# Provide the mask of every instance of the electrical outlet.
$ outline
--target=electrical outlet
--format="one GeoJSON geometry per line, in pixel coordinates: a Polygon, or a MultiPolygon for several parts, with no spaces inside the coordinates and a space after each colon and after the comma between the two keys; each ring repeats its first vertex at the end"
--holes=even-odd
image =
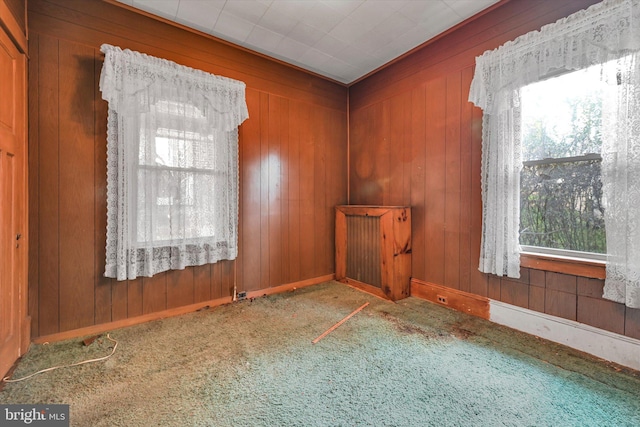
{"type": "Polygon", "coordinates": [[[438,303],[445,304],[445,305],[449,303],[448,302],[447,297],[441,295],[437,295],[437,299],[438,303]]]}
{"type": "Polygon", "coordinates": [[[237,300],[241,300],[246,299],[247,295],[247,292],[245,291],[241,292],[238,292],[237,295],[237,300]]]}

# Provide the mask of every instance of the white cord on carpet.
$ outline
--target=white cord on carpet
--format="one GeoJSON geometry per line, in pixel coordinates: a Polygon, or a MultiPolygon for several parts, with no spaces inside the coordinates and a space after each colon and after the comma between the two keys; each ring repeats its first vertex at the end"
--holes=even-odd
{"type": "Polygon", "coordinates": [[[22,381],[30,378],[38,374],[47,372],[62,368],[78,366],[84,364],[96,362],[108,359],[115,353],[118,343],[117,341],[111,338],[109,334],[105,337],[114,343],[115,343],[111,353],[109,355],[99,358],[82,361],[67,365],[56,366],[44,369],[31,374],[25,377],[16,379],[9,379],[9,376],[3,378],[2,381],[5,382],[10,383],[22,381]]]}

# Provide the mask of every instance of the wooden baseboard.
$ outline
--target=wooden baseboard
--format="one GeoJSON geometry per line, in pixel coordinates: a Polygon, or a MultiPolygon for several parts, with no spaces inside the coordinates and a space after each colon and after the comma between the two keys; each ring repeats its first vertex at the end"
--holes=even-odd
{"type": "Polygon", "coordinates": [[[344,277],[346,278],[339,279],[338,281],[349,286],[362,291],[366,292],[384,300],[388,301],[392,301],[381,289],[375,286],[364,283],[357,280],[344,277]]]}
{"type": "Polygon", "coordinates": [[[281,293],[294,290],[301,288],[318,284],[329,281],[334,280],[336,274],[328,274],[330,275],[321,276],[314,278],[282,285],[270,288],[247,292],[247,298],[257,298],[262,296],[266,296],[274,294],[281,293]]]}
{"type": "Polygon", "coordinates": [[[411,281],[411,296],[421,298],[440,305],[444,306],[485,319],[489,319],[490,315],[490,306],[488,298],[483,297],[455,289],[438,285],[412,278],[411,281]]]}
{"type": "Polygon", "coordinates": [[[33,342],[38,344],[55,342],[89,335],[94,335],[151,321],[177,316],[197,311],[206,307],[214,307],[233,302],[231,297],[217,299],[198,303],[139,316],[82,328],[47,335],[34,338],[33,342]]]}
{"type": "MultiPolygon", "coordinates": [[[[231,296],[217,299],[175,308],[126,319],[52,334],[34,338],[33,342],[38,344],[54,342],[91,335],[101,334],[106,332],[147,322],[181,315],[197,311],[206,307],[211,308],[233,302],[233,298],[231,296]]],[[[284,292],[333,280],[335,275],[331,274],[314,278],[261,290],[247,292],[247,298],[254,298],[284,292]]]]}

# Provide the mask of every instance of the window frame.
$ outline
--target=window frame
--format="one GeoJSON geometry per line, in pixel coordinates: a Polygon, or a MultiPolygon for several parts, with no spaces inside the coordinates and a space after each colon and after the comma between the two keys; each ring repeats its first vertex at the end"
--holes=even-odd
{"type": "Polygon", "coordinates": [[[606,279],[606,263],[602,261],[583,259],[573,257],[536,253],[521,251],[520,258],[521,268],[527,268],[585,277],[589,278],[602,279],[606,279]]]}

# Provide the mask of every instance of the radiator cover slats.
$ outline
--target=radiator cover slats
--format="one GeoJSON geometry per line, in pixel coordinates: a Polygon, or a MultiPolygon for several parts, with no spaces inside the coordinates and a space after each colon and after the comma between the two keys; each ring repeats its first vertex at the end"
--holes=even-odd
{"type": "Polygon", "coordinates": [[[411,231],[410,208],[352,205],[336,206],[336,279],[388,299],[395,300],[410,296],[411,251],[411,231]]]}
{"type": "Polygon", "coordinates": [[[349,215],[346,217],[347,225],[347,259],[346,276],[365,283],[381,288],[382,284],[381,267],[380,226],[380,217],[358,216],[349,215]]]}

